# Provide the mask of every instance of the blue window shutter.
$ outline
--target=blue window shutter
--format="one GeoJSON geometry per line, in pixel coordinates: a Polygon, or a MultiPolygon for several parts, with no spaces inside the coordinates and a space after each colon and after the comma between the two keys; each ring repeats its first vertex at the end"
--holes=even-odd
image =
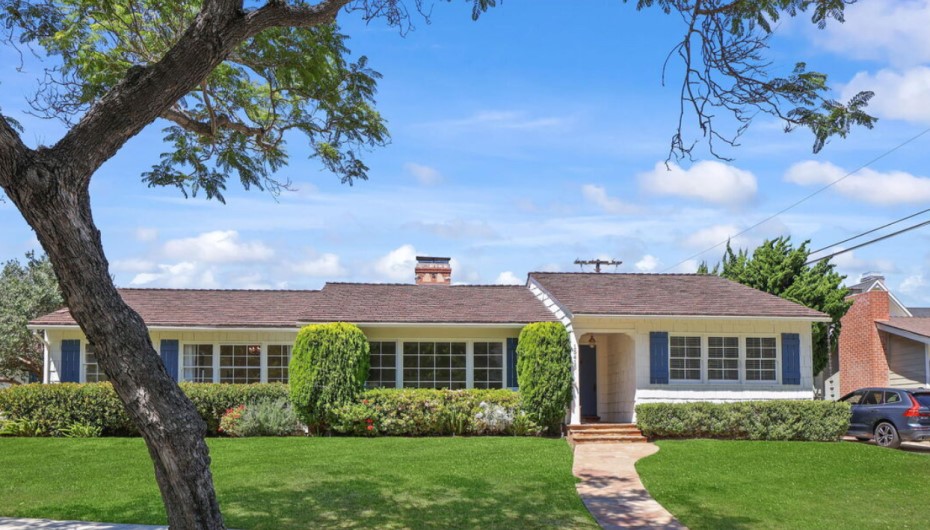
{"type": "Polygon", "coordinates": [[[669,380],[669,368],[668,364],[669,342],[667,332],[650,332],[650,384],[668,384],[669,380]]]}
{"type": "Polygon", "coordinates": [[[800,362],[800,336],[796,333],[782,333],[782,383],[786,385],[797,385],[801,384],[800,362]]]}
{"type": "Polygon", "coordinates": [[[178,340],[166,340],[162,339],[160,345],[160,355],[163,362],[168,373],[176,383],[178,380],[178,364],[179,342],[178,340]]]}
{"type": "Polygon", "coordinates": [[[59,374],[61,382],[69,382],[76,383],[80,382],[80,355],[81,345],[80,340],[61,340],[61,366],[59,374]]]}
{"type": "Polygon", "coordinates": [[[507,387],[514,388],[518,388],[517,367],[517,351],[518,338],[507,338],[507,387]]]}

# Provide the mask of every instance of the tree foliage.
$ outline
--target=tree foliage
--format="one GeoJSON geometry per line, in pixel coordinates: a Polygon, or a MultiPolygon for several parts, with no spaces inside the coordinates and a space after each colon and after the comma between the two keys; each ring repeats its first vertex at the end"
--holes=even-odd
{"type": "Polygon", "coordinates": [[[734,252],[728,243],[722,262],[709,271],[707,263],[702,263],[697,272],[716,274],[728,279],[775,295],[827,314],[833,319],[831,323],[812,323],[813,345],[813,374],[819,373],[826,366],[831,347],[835,352],[840,331],[840,320],[852,304],[845,299],[849,292],[842,284],[845,277],[835,272],[835,265],[824,259],[807,266],[810,253],[808,240],[795,249],[788,236],[765,241],[750,255],[747,249],[734,252]],[[827,340],[830,325],[835,329],[831,339],[827,340]]]}
{"type": "Polygon", "coordinates": [[[572,399],[572,381],[571,346],[566,328],[557,322],[540,322],[530,324],[524,327],[520,334],[517,349],[517,366],[518,382],[524,409],[537,424],[552,431],[556,429],[565,417],[566,409],[572,399]]]}
{"type": "Polygon", "coordinates": [[[289,367],[289,380],[291,401],[295,407],[299,416],[312,431],[319,432],[328,427],[333,409],[352,401],[364,387],[369,368],[369,343],[363,332],[356,325],[339,322],[335,323],[308,325],[300,330],[295,342],[289,367]]]}
{"type": "Polygon", "coordinates": [[[37,257],[31,252],[26,254],[24,264],[14,259],[7,262],[0,273],[0,382],[16,383],[21,380],[26,379],[31,375],[41,380],[43,364],[43,347],[41,338],[26,328],[30,320],[58,309],[63,305],[62,297],[54,271],[47,256],[37,257]]]}
{"type": "Polygon", "coordinates": [[[766,55],[772,34],[782,16],[794,17],[810,11],[812,23],[823,29],[831,20],[842,24],[847,0],[636,0],[637,9],[658,8],[667,14],[679,14],[686,28],[682,38],[669,53],[669,59],[677,55],[684,68],[681,78],[678,127],[671,140],[670,157],[690,157],[696,142],[685,140],[689,115],[707,143],[711,153],[720,158],[727,158],[717,149],[717,143],[735,147],[751,121],[760,113],[774,116],[783,122],[786,132],[807,127],[814,135],[813,151],[818,153],[832,136],[845,138],[854,126],[873,127],[876,119],[864,111],[874,93],[867,91],[860,92],[844,103],[832,98],[825,74],[809,70],[805,62],[798,60],[790,71],[778,72],[766,55]],[[729,118],[737,123],[734,131],[729,130],[729,118]],[[723,132],[717,124],[722,120],[726,124],[723,132]]]}

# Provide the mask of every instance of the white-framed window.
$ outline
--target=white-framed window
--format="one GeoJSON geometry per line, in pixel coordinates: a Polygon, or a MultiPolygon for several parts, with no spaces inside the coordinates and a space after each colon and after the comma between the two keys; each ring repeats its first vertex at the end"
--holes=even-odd
{"type": "Polygon", "coordinates": [[[473,342],[474,372],[473,387],[481,389],[494,388],[503,388],[503,354],[504,350],[503,343],[499,342],[473,342]]]}
{"type": "Polygon", "coordinates": [[[688,381],[701,381],[702,359],[701,336],[671,336],[669,339],[670,343],[669,354],[669,380],[688,381]]]}
{"type": "Polygon", "coordinates": [[[230,344],[220,345],[219,358],[220,364],[219,383],[256,383],[261,382],[261,345],[230,344]]]}
{"type": "Polygon", "coordinates": [[[711,381],[739,381],[739,360],[740,356],[739,341],[739,337],[733,336],[710,336],[708,340],[707,379],[711,381]]]}
{"type": "Polygon", "coordinates": [[[214,379],[214,369],[213,364],[214,352],[214,348],[212,344],[184,344],[183,367],[183,381],[203,383],[212,383],[214,379]]]}
{"type": "Polygon", "coordinates": [[[291,357],[292,345],[271,344],[267,346],[267,383],[278,382],[287,383],[289,380],[289,364],[291,357]]]}
{"type": "Polygon", "coordinates": [[[777,345],[775,337],[746,337],[746,350],[745,377],[746,381],[764,381],[773,382],[777,380],[777,345]]]}
{"type": "Polygon", "coordinates": [[[107,376],[99,366],[96,357],[94,346],[89,343],[85,343],[84,369],[85,373],[85,382],[91,383],[96,382],[103,382],[108,381],[107,376]]]}
{"type": "Polygon", "coordinates": [[[439,388],[462,389],[467,387],[467,358],[465,342],[403,342],[403,386],[410,388],[439,388]]]}
{"type": "Polygon", "coordinates": [[[392,388],[396,387],[396,342],[392,341],[374,341],[369,342],[370,352],[370,366],[368,378],[365,385],[369,388],[381,387],[386,388],[392,388]]]}

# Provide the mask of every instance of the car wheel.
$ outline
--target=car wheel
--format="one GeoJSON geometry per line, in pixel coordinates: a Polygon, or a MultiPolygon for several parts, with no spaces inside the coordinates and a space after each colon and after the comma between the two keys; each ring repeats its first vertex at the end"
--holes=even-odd
{"type": "Polygon", "coordinates": [[[886,422],[881,422],[875,429],[874,438],[877,444],[882,447],[893,448],[897,448],[901,445],[901,441],[897,431],[893,424],[886,422]]]}

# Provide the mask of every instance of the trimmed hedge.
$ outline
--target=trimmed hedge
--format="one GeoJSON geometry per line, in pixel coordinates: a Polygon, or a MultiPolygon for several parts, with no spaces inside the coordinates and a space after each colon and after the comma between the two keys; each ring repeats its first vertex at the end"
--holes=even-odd
{"type": "Polygon", "coordinates": [[[653,403],[636,405],[637,425],[646,436],[664,438],[706,438],[764,440],[837,441],[848,431],[851,411],[847,403],[827,401],[772,400],[723,403],[696,402],[690,403],[653,403]]]}
{"type": "MultiPolygon", "coordinates": [[[[99,428],[104,436],[128,436],[137,435],[137,431],[116,394],[109,383],[65,383],[46,385],[38,384],[20,385],[0,391],[0,413],[12,420],[23,420],[37,423],[41,434],[52,436],[64,435],[74,425],[88,425],[99,428]]],[[[209,435],[217,435],[220,419],[226,410],[241,404],[259,401],[287,399],[288,393],[287,386],[279,383],[242,385],[228,384],[180,383],[181,388],[191,400],[206,423],[209,435]]]]}
{"type": "Polygon", "coordinates": [[[374,389],[363,392],[356,401],[334,409],[332,429],[341,434],[374,436],[378,435],[401,436],[474,435],[536,435],[542,429],[522,410],[520,394],[510,390],[494,390],[374,389]]]}
{"type": "Polygon", "coordinates": [[[557,322],[539,322],[526,325],[521,331],[517,348],[517,368],[518,382],[525,409],[535,422],[553,432],[557,431],[566,414],[571,398],[572,381],[571,350],[568,333],[563,325],[557,322]]]}
{"type": "Polygon", "coordinates": [[[334,408],[350,402],[363,390],[369,369],[369,344],[366,336],[356,325],[342,322],[309,325],[302,328],[296,338],[289,367],[290,385],[290,399],[300,419],[315,433],[327,429],[332,420],[331,415],[334,408]]]}

